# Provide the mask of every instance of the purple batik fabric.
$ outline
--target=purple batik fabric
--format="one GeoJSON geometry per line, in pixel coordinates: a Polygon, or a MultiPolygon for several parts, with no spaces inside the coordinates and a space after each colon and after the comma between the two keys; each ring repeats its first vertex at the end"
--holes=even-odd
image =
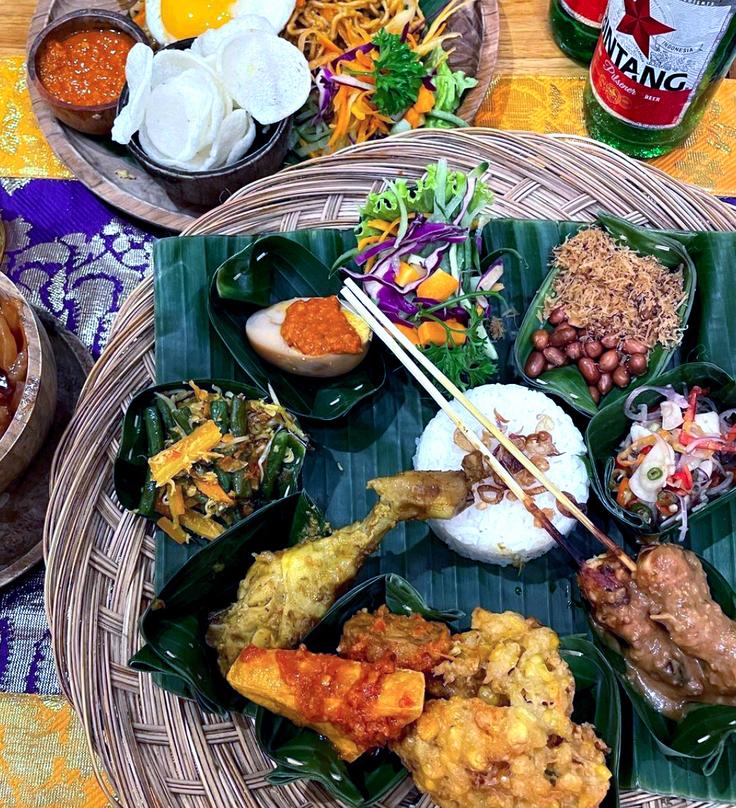
{"type": "MultiPolygon", "coordinates": [[[[2,268],[23,291],[30,302],[47,310],[78,336],[96,357],[105,345],[113,318],[126,297],[148,272],[153,236],[119,216],[76,181],[0,179],[0,214],[6,235],[6,255],[2,268]]],[[[0,592],[0,691],[50,694],[59,692],[43,605],[43,569],[35,569],[0,592]]]]}

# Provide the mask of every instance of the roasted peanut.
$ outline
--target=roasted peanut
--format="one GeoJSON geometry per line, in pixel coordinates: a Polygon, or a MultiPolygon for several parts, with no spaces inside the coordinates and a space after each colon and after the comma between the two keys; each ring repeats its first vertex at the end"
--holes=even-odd
{"type": "Polygon", "coordinates": [[[602,373],[598,382],[597,385],[602,397],[609,393],[612,388],[613,384],[612,377],[610,373],[602,373]]]}
{"type": "Polygon", "coordinates": [[[585,352],[587,356],[593,359],[596,359],[602,354],[603,350],[602,344],[597,340],[592,340],[585,343],[585,352]]]}
{"type": "Polygon", "coordinates": [[[545,359],[551,364],[556,367],[560,367],[567,363],[567,358],[564,353],[554,346],[550,346],[542,352],[545,359]]]}
{"type": "Polygon", "coordinates": [[[641,341],[631,338],[630,338],[623,341],[622,349],[625,353],[633,355],[636,354],[647,354],[647,347],[641,341]]]}
{"type": "Polygon", "coordinates": [[[576,339],[577,335],[576,329],[570,326],[562,326],[554,331],[550,337],[549,342],[553,347],[562,347],[572,342],[576,339]]]}
{"type": "Polygon", "coordinates": [[[617,337],[613,335],[606,335],[601,338],[601,343],[603,347],[607,350],[613,349],[617,347],[619,341],[617,337]]]}
{"type": "Polygon", "coordinates": [[[578,341],[575,341],[570,343],[565,346],[565,353],[572,361],[576,361],[583,356],[583,347],[582,343],[578,341]]]}
{"type": "Polygon", "coordinates": [[[548,331],[540,328],[534,331],[531,338],[532,343],[537,351],[541,351],[549,345],[550,339],[550,335],[548,331]]]}
{"type": "Polygon", "coordinates": [[[595,404],[599,403],[601,398],[601,394],[597,386],[589,386],[588,389],[591,396],[595,404]]]}
{"type": "Polygon", "coordinates": [[[527,376],[531,378],[536,378],[544,372],[546,361],[542,353],[538,351],[533,351],[529,356],[524,367],[524,371],[527,376]]]}
{"type": "Polygon", "coordinates": [[[551,311],[548,318],[550,323],[555,326],[560,324],[566,320],[566,315],[563,307],[559,306],[561,307],[557,307],[551,311]]]}
{"type": "Polygon", "coordinates": [[[612,378],[614,384],[621,388],[625,388],[630,384],[631,378],[629,371],[625,367],[620,365],[613,371],[612,378]]]}
{"type": "Polygon", "coordinates": [[[635,376],[640,376],[647,372],[648,364],[648,358],[647,354],[635,353],[630,356],[626,365],[629,372],[635,376]]]}
{"type": "Polygon", "coordinates": [[[619,356],[616,350],[612,349],[603,353],[598,360],[599,367],[602,372],[611,372],[619,366],[619,356]]]}
{"type": "Polygon", "coordinates": [[[589,357],[583,357],[577,362],[578,369],[585,380],[589,385],[593,385],[597,384],[600,378],[600,372],[593,359],[589,357]]]}

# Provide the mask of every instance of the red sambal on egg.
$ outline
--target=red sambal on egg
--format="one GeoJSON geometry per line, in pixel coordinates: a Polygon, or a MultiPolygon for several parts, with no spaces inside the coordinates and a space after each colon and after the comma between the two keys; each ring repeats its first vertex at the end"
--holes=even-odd
{"type": "Polygon", "coordinates": [[[77,32],[60,39],[50,39],[39,55],[37,66],[39,78],[45,89],[60,101],[82,106],[97,106],[117,101],[125,82],[125,67],[128,54],[135,41],[127,34],[112,30],[91,30],[77,32]]]}
{"type": "Polygon", "coordinates": [[[360,354],[363,350],[363,343],[360,336],[344,313],[336,296],[323,298],[318,297],[295,301],[288,307],[281,329],[281,335],[288,345],[308,356],[320,356],[328,354],[360,354]]]}

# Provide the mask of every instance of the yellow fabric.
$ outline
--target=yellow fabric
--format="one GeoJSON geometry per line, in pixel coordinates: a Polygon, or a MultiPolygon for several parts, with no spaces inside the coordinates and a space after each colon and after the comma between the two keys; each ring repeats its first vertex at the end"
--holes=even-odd
{"type": "Polygon", "coordinates": [[[0,58],[0,177],[45,178],[71,178],[72,174],[56,157],[38,128],[27,89],[25,64],[23,55],[0,58]]]}
{"type": "Polygon", "coordinates": [[[81,725],[68,702],[62,697],[44,697],[32,695],[2,693],[0,697],[0,805],[4,808],[107,808],[110,804],[96,780],[81,725]]]}
{"type": "MultiPolygon", "coordinates": [[[[582,110],[582,100],[585,78],[557,77],[521,77],[496,77],[475,121],[476,125],[509,130],[529,130],[542,133],[586,134],[582,110]]],[[[736,196],[736,160],[733,153],[736,148],[736,79],[723,80],[700,125],[683,146],[662,157],[652,160],[651,164],[680,180],[698,185],[720,196],[736,196]]]]}

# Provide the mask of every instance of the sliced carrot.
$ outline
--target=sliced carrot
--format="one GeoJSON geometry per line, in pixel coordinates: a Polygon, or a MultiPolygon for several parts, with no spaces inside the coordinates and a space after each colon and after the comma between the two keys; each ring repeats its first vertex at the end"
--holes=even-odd
{"type": "Polygon", "coordinates": [[[186,532],[177,524],[165,517],[162,517],[157,520],[157,526],[167,534],[171,538],[175,541],[180,544],[188,543],[189,538],[186,532]]]}
{"type": "Polygon", "coordinates": [[[467,340],[467,330],[463,324],[456,320],[452,319],[447,319],[446,324],[450,331],[450,335],[454,344],[457,345],[463,345],[467,340]]]}
{"type": "Polygon", "coordinates": [[[417,331],[417,328],[407,325],[399,323],[395,323],[396,327],[411,341],[413,345],[419,345],[420,343],[417,331]]]}
{"type": "Polygon", "coordinates": [[[417,336],[419,344],[424,345],[445,345],[447,341],[447,331],[445,327],[442,323],[433,321],[427,321],[420,324],[417,330],[417,336]]]}
{"type": "Polygon", "coordinates": [[[420,128],[424,122],[424,116],[412,107],[406,111],[404,118],[410,125],[414,129],[420,128]]]}
{"type": "Polygon", "coordinates": [[[457,291],[459,284],[458,280],[443,270],[438,269],[417,288],[417,296],[434,300],[441,302],[446,300],[453,295],[457,291]]]}
{"type": "Polygon", "coordinates": [[[625,506],[630,498],[629,485],[629,478],[624,477],[619,486],[616,497],[616,501],[619,506],[625,506]]]}
{"type": "Polygon", "coordinates": [[[425,113],[429,112],[434,108],[435,102],[435,96],[433,92],[423,85],[420,88],[417,100],[412,108],[418,113],[425,113]]]}
{"type": "Polygon", "coordinates": [[[417,280],[422,277],[423,273],[421,269],[411,264],[402,261],[396,274],[395,279],[396,284],[402,287],[417,280]]]}
{"type": "Polygon", "coordinates": [[[204,538],[212,540],[216,538],[224,531],[223,527],[213,520],[206,517],[194,511],[187,510],[182,516],[180,521],[183,526],[189,530],[204,538]]]}
{"type": "Polygon", "coordinates": [[[217,481],[208,480],[201,477],[193,477],[195,485],[199,491],[209,498],[217,502],[229,505],[233,505],[234,501],[222,488],[217,481]]]}
{"type": "Polygon", "coordinates": [[[169,506],[173,520],[177,523],[179,518],[185,511],[185,506],[182,486],[177,484],[173,488],[173,492],[170,493],[168,498],[169,506]]]}

